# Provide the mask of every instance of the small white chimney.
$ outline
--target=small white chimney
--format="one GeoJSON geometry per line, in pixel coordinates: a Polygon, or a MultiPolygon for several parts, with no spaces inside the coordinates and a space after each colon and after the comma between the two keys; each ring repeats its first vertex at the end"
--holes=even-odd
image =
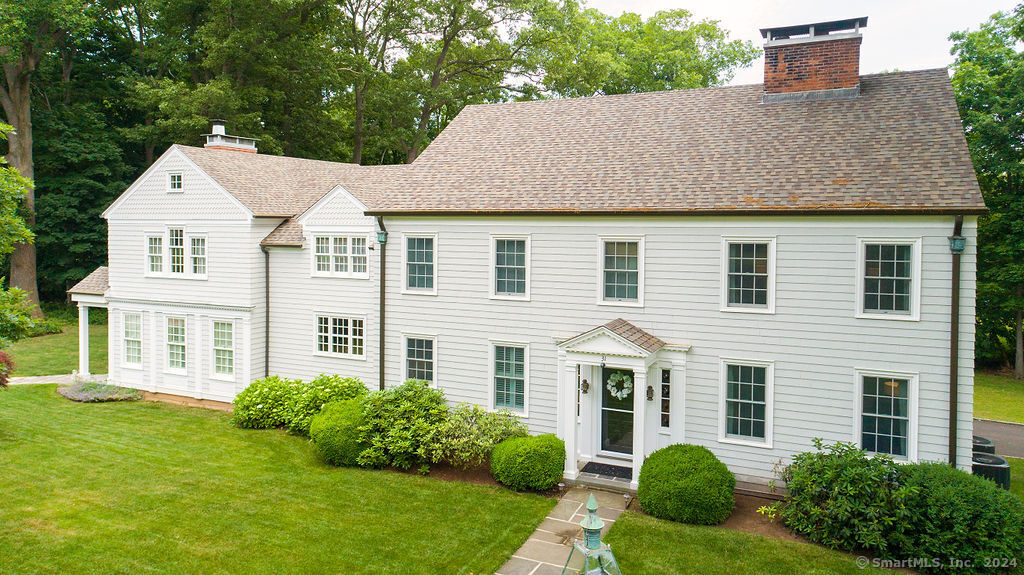
{"type": "Polygon", "coordinates": [[[256,145],[257,139],[231,135],[227,135],[225,127],[226,123],[224,120],[216,119],[211,120],[211,133],[205,135],[206,141],[204,148],[225,150],[249,153],[257,153],[257,149],[256,145]]]}

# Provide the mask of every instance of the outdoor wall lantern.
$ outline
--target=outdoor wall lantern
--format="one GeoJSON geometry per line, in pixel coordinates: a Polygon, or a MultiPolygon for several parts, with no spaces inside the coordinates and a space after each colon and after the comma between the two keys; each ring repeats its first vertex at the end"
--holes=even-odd
{"type": "Polygon", "coordinates": [[[958,255],[962,254],[964,252],[966,244],[966,237],[959,235],[954,235],[947,238],[949,239],[950,249],[953,254],[958,255]]]}
{"type": "Polygon", "coordinates": [[[581,383],[581,390],[582,394],[588,394],[590,386],[590,385],[587,379],[583,379],[581,383]]]}
{"type": "Polygon", "coordinates": [[[377,239],[379,244],[384,245],[387,243],[388,236],[388,232],[386,231],[378,231],[377,234],[377,239]]]}
{"type": "Polygon", "coordinates": [[[652,385],[648,385],[647,388],[646,393],[646,397],[647,401],[653,401],[654,399],[654,388],[652,385]]]}

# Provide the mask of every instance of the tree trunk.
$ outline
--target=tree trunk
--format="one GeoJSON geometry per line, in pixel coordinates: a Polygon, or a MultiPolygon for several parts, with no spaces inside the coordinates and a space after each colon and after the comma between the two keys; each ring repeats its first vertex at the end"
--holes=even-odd
{"type": "MultiPolygon", "coordinates": [[[[1016,314],[1015,329],[1015,360],[1014,377],[1017,379],[1024,379],[1024,306],[1018,305],[1016,314]]],[[[1019,302],[1024,295],[1024,285],[1018,285],[1016,289],[1016,294],[1019,302]]]]}
{"type": "MultiPolygon", "coordinates": [[[[4,65],[7,84],[7,97],[3,99],[3,107],[9,123],[15,128],[15,132],[8,135],[9,153],[7,157],[9,164],[30,180],[34,178],[33,149],[30,98],[30,75],[21,71],[20,66],[4,65]]],[[[36,305],[37,315],[42,315],[37,306],[39,302],[36,271],[36,255],[35,246],[30,243],[17,243],[11,256],[9,285],[24,290],[32,303],[36,305]]],[[[30,187],[25,198],[24,215],[26,223],[31,230],[35,227],[34,196],[34,188],[30,187]]]]}

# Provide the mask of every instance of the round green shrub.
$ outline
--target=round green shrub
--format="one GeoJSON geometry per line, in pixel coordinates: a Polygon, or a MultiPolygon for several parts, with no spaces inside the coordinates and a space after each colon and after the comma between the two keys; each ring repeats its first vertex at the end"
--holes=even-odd
{"type": "Polygon", "coordinates": [[[369,444],[359,458],[359,465],[367,467],[379,468],[393,466],[404,470],[427,461],[422,449],[433,433],[435,428],[446,420],[449,409],[443,391],[431,387],[427,381],[410,379],[399,386],[369,394],[365,399],[364,410],[365,423],[360,429],[362,438],[369,444]]]}
{"type": "Polygon", "coordinates": [[[713,525],[723,522],[731,513],[734,505],[735,476],[707,448],[688,444],[676,444],[658,450],[652,453],[642,465],[639,481],[637,497],[641,508],[652,516],[690,524],[713,525]]]}
{"type": "Polygon", "coordinates": [[[340,466],[355,466],[359,455],[367,446],[361,439],[360,426],[364,425],[363,406],[363,398],[329,402],[316,416],[312,417],[309,429],[311,439],[316,449],[327,463],[340,466]]]}
{"type": "Polygon", "coordinates": [[[303,382],[296,380],[290,380],[276,376],[270,376],[252,382],[248,387],[236,396],[233,402],[234,406],[234,412],[231,421],[236,427],[259,429],[271,428],[284,426],[290,421],[291,413],[290,405],[292,396],[295,392],[296,387],[303,382]]]}
{"type": "Polygon", "coordinates": [[[564,442],[551,433],[537,436],[515,437],[504,441],[495,446],[491,454],[491,473],[496,481],[516,490],[545,491],[555,486],[562,478],[566,455],[564,442]]]}
{"type": "Polygon", "coordinates": [[[904,483],[912,489],[906,503],[910,513],[903,556],[908,558],[919,557],[936,558],[948,568],[933,569],[940,572],[953,570],[948,567],[951,561],[974,566],[971,572],[1003,572],[1011,565],[1024,566],[1024,501],[999,487],[994,482],[939,463],[922,463],[903,466],[904,483]]]}
{"type": "Polygon", "coordinates": [[[329,402],[351,399],[364,396],[368,393],[366,387],[360,379],[335,375],[321,374],[307,383],[301,383],[295,387],[289,399],[287,428],[294,433],[305,435],[309,433],[311,419],[329,402]]]}
{"type": "Polygon", "coordinates": [[[447,463],[458,469],[467,469],[480,467],[484,465],[496,445],[509,438],[529,435],[527,428],[520,420],[518,416],[506,410],[490,412],[479,406],[462,403],[448,413],[447,418],[433,429],[422,445],[421,450],[425,458],[434,463],[447,463]]]}

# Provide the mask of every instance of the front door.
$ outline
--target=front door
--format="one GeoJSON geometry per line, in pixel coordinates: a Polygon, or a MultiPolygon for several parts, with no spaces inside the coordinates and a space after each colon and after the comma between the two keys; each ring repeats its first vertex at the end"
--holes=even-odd
{"type": "Polygon", "coordinates": [[[632,370],[609,368],[602,368],[601,392],[602,396],[601,415],[601,451],[628,454],[633,454],[633,434],[634,374],[632,370]]]}

